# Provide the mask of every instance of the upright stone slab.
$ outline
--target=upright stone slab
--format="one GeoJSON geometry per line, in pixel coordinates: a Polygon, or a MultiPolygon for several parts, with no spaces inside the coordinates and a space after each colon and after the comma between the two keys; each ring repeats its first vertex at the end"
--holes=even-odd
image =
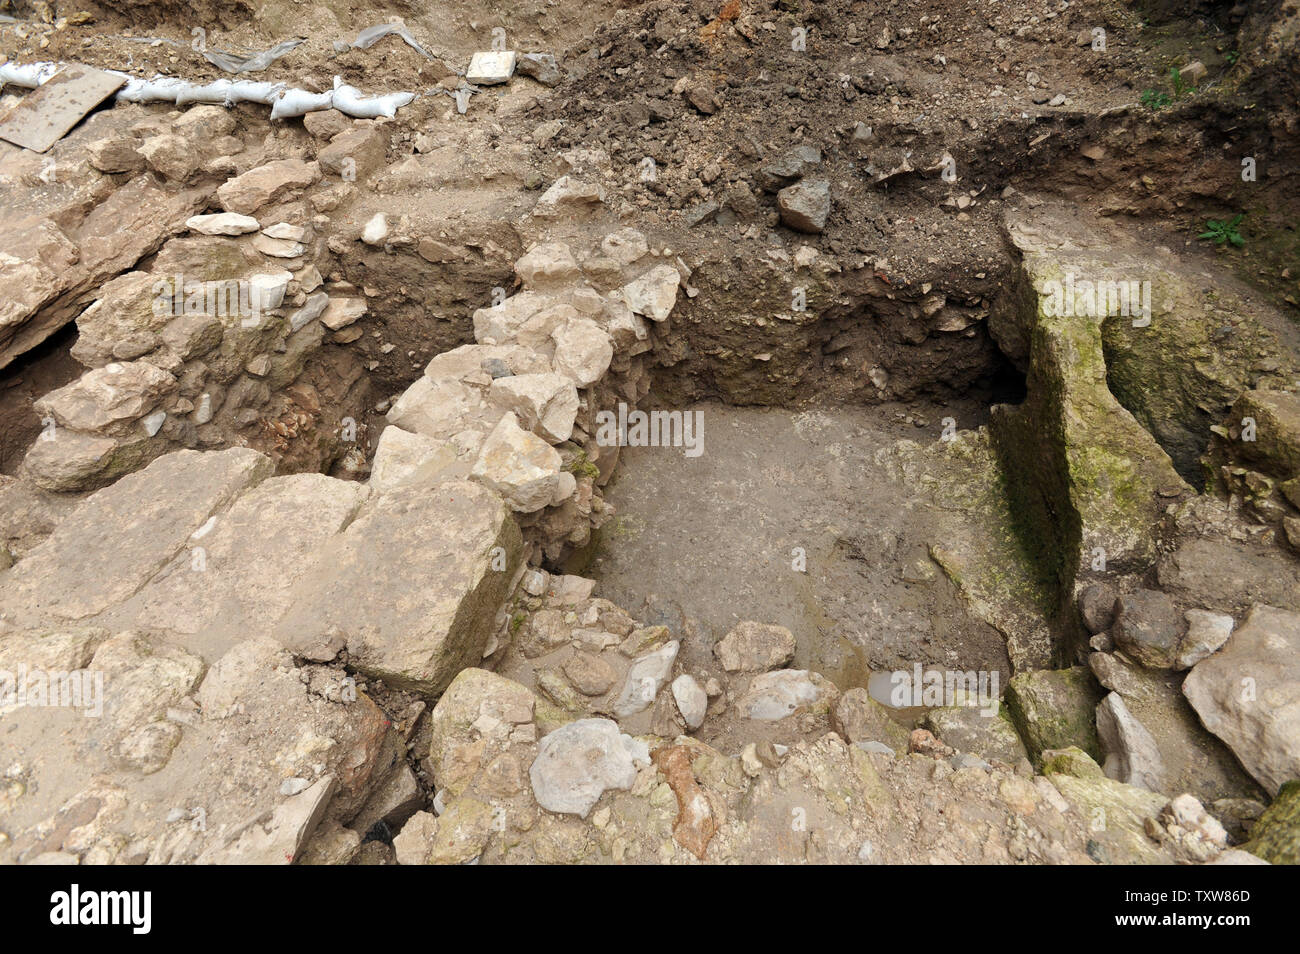
{"type": "Polygon", "coordinates": [[[520,531],[500,498],[482,487],[459,480],[428,489],[404,488],[372,500],[346,531],[323,548],[318,568],[301,584],[290,607],[274,629],[275,638],[292,651],[326,659],[345,645],[355,668],[392,686],[432,695],[440,694],[461,669],[478,663],[521,556],[520,531]]]}

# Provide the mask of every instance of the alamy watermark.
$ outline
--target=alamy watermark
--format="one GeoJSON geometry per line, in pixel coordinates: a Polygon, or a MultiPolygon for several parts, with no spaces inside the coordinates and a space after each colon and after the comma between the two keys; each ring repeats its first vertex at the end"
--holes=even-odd
{"type": "Polygon", "coordinates": [[[1150,280],[1128,281],[1076,279],[1074,273],[1067,273],[1063,282],[1054,278],[1044,282],[1037,291],[1046,298],[1041,307],[1048,316],[1070,317],[1075,316],[1095,318],[1116,317],[1132,317],[1132,327],[1145,327],[1151,324],[1151,284],[1150,280]]]}
{"type": "Polygon", "coordinates": [[[703,412],[699,410],[689,411],[652,411],[630,410],[625,402],[618,402],[617,411],[604,410],[596,413],[596,442],[599,447],[682,447],[686,457],[694,458],[703,454],[703,412]]]}
{"type": "Polygon", "coordinates": [[[258,327],[264,314],[280,306],[283,300],[286,284],[275,277],[259,275],[247,280],[186,280],[182,274],[171,277],[157,279],[152,288],[154,299],[152,307],[154,315],[158,317],[194,315],[205,315],[218,318],[238,318],[243,327],[258,327]]]}
{"type": "Polygon", "coordinates": [[[890,705],[899,708],[929,708],[962,706],[979,708],[985,717],[993,717],[998,713],[1000,702],[1000,673],[996,671],[973,671],[924,669],[919,662],[910,670],[896,670],[890,674],[890,705]]]}
{"type": "Polygon", "coordinates": [[[82,709],[87,718],[96,718],[102,715],[104,672],[90,670],[48,671],[19,664],[16,671],[0,669],[0,715],[17,707],[49,707],[82,709]]]}

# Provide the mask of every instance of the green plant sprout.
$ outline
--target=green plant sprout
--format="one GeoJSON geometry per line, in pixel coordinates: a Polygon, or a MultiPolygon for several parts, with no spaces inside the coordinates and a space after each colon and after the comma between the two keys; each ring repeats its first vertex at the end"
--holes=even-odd
{"type": "Polygon", "coordinates": [[[1206,231],[1196,237],[1201,240],[1210,239],[1218,246],[1230,244],[1236,247],[1244,247],[1245,241],[1237,227],[1244,218],[1244,214],[1238,214],[1231,219],[1225,221],[1209,219],[1206,223],[1206,231]]]}
{"type": "Polygon", "coordinates": [[[1172,100],[1168,94],[1152,89],[1147,89],[1142,94],[1140,100],[1141,104],[1154,112],[1157,112],[1169,105],[1172,100]]]}

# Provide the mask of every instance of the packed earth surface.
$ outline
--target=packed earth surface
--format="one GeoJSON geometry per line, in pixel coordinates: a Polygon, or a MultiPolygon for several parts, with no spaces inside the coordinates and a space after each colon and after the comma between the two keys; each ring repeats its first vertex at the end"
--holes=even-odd
{"type": "Polygon", "coordinates": [[[617,0],[613,2],[0,0],[0,862],[11,864],[462,864],[466,863],[1289,864],[1300,862],[1300,3],[1257,0],[617,0]]]}

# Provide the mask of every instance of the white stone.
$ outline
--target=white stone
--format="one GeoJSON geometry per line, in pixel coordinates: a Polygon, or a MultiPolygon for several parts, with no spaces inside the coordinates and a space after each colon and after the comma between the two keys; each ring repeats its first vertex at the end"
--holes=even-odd
{"type": "Polygon", "coordinates": [[[141,419],[141,424],[146,434],[151,437],[156,435],[166,420],[167,416],[165,411],[159,410],[141,419]]]}
{"type": "Polygon", "coordinates": [[[703,722],[707,711],[707,695],[696,679],[688,674],[682,674],[672,681],[671,690],[679,712],[690,730],[698,729],[703,722]]]}
{"type": "Polygon", "coordinates": [[[362,298],[341,298],[339,299],[330,299],[324,307],[319,317],[322,323],[331,330],[337,331],[353,323],[368,312],[368,303],[362,298]]]}
{"type": "Polygon", "coordinates": [[[579,408],[579,397],[573,381],[566,375],[554,373],[514,375],[493,380],[489,389],[489,401],[516,414],[521,424],[553,445],[570,439],[579,408]]]}
{"type": "Polygon", "coordinates": [[[288,270],[280,269],[273,272],[255,274],[248,280],[250,301],[254,307],[263,312],[270,311],[280,307],[283,302],[286,290],[293,276],[288,270]]]}
{"type": "Polygon", "coordinates": [[[366,223],[361,236],[361,241],[372,246],[382,246],[387,238],[389,232],[387,219],[384,213],[377,213],[366,223]]]}
{"type": "Polygon", "coordinates": [[[198,425],[202,425],[207,423],[211,420],[213,415],[211,395],[205,391],[200,397],[193,415],[194,422],[198,425]]]}
{"type": "Polygon", "coordinates": [[[1165,769],[1158,745],[1147,729],[1130,713],[1119,693],[1111,692],[1096,706],[1096,720],[1098,733],[1105,756],[1104,771],[1109,778],[1157,792],[1162,790],[1165,769]]]}
{"type": "Polygon", "coordinates": [[[1176,669],[1189,669],[1197,663],[1220,649],[1230,637],[1234,626],[1233,617],[1200,609],[1189,609],[1184,614],[1188,627],[1180,645],[1176,665],[1176,669]]]}
{"type": "Polygon", "coordinates": [[[449,438],[465,429],[469,420],[479,414],[485,407],[479,391],[456,380],[445,379],[434,381],[422,375],[395,401],[387,414],[388,422],[409,431],[440,439],[449,438]]]}
{"type": "Polygon", "coordinates": [[[652,705],[660,689],[666,681],[676,659],[680,644],[674,640],[637,658],[629,668],[623,688],[614,707],[617,716],[626,717],[645,710],[652,705]]]}
{"type": "Polygon", "coordinates": [[[298,258],[306,253],[307,247],[303,243],[269,237],[264,234],[259,234],[253,238],[253,247],[259,252],[270,257],[287,258],[298,258]]]}
{"type": "Polygon", "coordinates": [[[570,279],[581,273],[578,264],[569,246],[562,243],[547,243],[533,246],[515,263],[515,271],[526,287],[532,287],[549,282],[557,282],[570,279]]]}
{"type": "Polygon", "coordinates": [[[262,230],[263,234],[271,238],[281,240],[298,243],[303,242],[306,236],[307,229],[302,226],[296,226],[283,222],[278,222],[262,230]]]}
{"type": "Polygon", "coordinates": [[[777,721],[790,715],[798,708],[815,704],[823,698],[826,690],[814,681],[808,671],[784,669],[761,674],[753,679],[747,692],[737,704],[742,717],[763,721],[777,721]]]}
{"type": "Polygon", "coordinates": [[[639,230],[624,228],[609,234],[602,241],[601,248],[605,255],[625,266],[632,264],[647,255],[649,250],[645,236],[639,230]]]}
{"type": "Polygon", "coordinates": [[[502,495],[513,509],[520,512],[534,512],[569,497],[573,491],[573,475],[561,472],[562,461],[558,452],[541,438],[520,428],[514,413],[507,412],[486,439],[471,472],[471,477],[502,495]]]}
{"type": "Polygon", "coordinates": [[[330,301],[329,296],[324,292],[318,292],[310,294],[303,306],[290,314],[289,321],[291,332],[296,332],[323,314],[330,301]]]}
{"type": "Polygon", "coordinates": [[[1206,728],[1224,741],[1254,778],[1274,797],[1283,783],[1300,777],[1300,615],[1257,603],[1246,620],[1221,650],[1197,663],[1183,682],[1182,691],[1206,728]],[[1249,693],[1242,679],[1250,676],[1249,693]]]}
{"type": "Polygon", "coordinates": [[[675,305],[681,276],[675,267],[668,265],[661,265],[649,270],[646,274],[622,287],[623,300],[633,312],[659,322],[666,320],[675,305]]]}
{"type": "Polygon", "coordinates": [[[621,732],[617,723],[607,719],[583,719],[566,724],[543,738],[529,773],[534,796],[541,807],[549,811],[586,817],[606,790],[629,790],[637,779],[637,765],[649,763],[649,753],[645,744],[621,732]]]}
{"type": "Polygon", "coordinates": [[[475,85],[496,85],[508,82],[515,70],[517,58],[515,51],[481,51],[473,54],[466,74],[466,82],[475,85]]]}
{"type": "Polygon", "coordinates": [[[603,203],[606,197],[605,190],[600,185],[583,181],[570,176],[563,176],[544,192],[534,207],[533,216],[546,218],[562,216],[603,203]]]}
{"type": "MultiPolygon", "coordinates": [[[[458,456],[456,447],[452,442],[433,438],[390,425],[382,432],[375,454],[369,483],[374,490],[383,493],[410,486],[429,487],[464,474],[455,472],[458,456]]],[[[468,472],[468,464],[462,470],[468,472]]]]}
{"type": "Polygon", "coordinates": [[[613,357],[613,347],[608,334],[589,318],[577,318],[570,320],[553,332],[552,336],[555,346],[554,364],[556,371],[571,378],[578,387],[586,387],[600,380],[608,369],[613,357]]]}
{"type": "Polygon", "coordinates": [[[185,223],[187,229],[204,235],[225,236],[233,236],[257,232],[260,228],[260,224],[256,218],[231,212],[191,216],[185,223]]]}

